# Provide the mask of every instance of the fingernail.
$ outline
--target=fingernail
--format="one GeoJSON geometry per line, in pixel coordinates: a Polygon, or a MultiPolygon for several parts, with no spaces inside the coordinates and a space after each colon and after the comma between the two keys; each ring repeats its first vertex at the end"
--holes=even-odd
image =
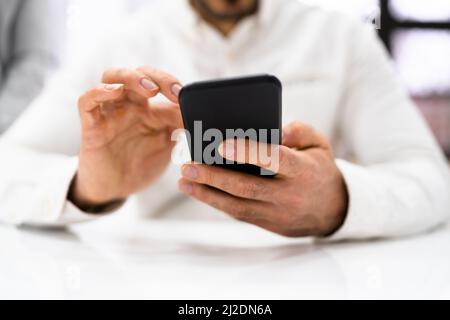
{"type": "Polygon", "coordinates": [[[152,91],[158,89],[158,86],[153,82],[146,78],[143,78],[140,82],[141,85],[144,89],[152,91]]]}
{"type": "Polygon", "coordinates": [[[193,189],[193,185],[189,183],[182,183],[180,186],[180,190],[184,193],[188,195],[192,194],[193,189]]]}
{"type": "Polygon", "coordinates": [[[235,154],[235,144],[231,142],[227,142],[224,144],[223,151],[223,152],[226,158],[231,159],[229,158],[234,158],[235,154]]]}
{"type": "Polygon", "coordinates": [[[114,91],[119,89],[124,86],[122,85],[124,84],[106,84],[104,87],[105,90],[110,91],[114,91]]]}
{"type": "Polygon", "coordinates": [[[188,178],[186,179],[197,180],[199,175],[198,173],[198,170],[192,166],[184,166],[182,172],[183,177],[188,178]]]}
{"type": "Polygon", "coordinates": [[[178,97],[182,89],[182,86],[179,84],[174,84],[171,89],[173,94],[177,97],[178,97]]]}

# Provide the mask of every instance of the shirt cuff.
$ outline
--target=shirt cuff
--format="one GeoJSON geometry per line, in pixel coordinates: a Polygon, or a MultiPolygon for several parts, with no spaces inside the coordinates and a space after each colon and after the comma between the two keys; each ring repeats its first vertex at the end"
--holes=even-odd
{"type": "Polygon", "coordinates": [[[93,221],[113,213],[120,209],[123,206],[124,202],[119,203],[115,204],[110,207],[105,207],[101,212],[91,213],[83,212],[70,201],[66,201],[60,217],[57,222],[57,224],[63,226],[78,223],[83,223],[93,221]]]}
{"type": "Polygon", "coordinates": [[[124,203],[117,203],[110,207],[105,207],[103,211],[98,213],[93,214],[82,211],[69,201],[67,199],[69,189],[76,174],[78,169],[78,158],[74,157],[61,162],[53,167],[54,173],[53,175],[54,179],[49,179],[41,190],[42,194],[38,197],[44,201],[42,205],[34,216],[22,224],[38,227],[63,227],[72,224],[93,221],[111,213],[121,208],[124,203]]]}
{"type": "Polygon", "coordinates": [[[369,237],[376,237],[382,229],[382,217],[379,217],[373,209],[377,202],[376,195],[371,185],[373,180],[371,175],[365,168],[348,162],[343,160],[337,160],[337,165],[343,175],[347,188],[349,196],[349,207],[346,219],[342,227],[335,233],[329,237],[321,239],[318,241],[331,242],[336,241],[366,239],[369,237]]]}

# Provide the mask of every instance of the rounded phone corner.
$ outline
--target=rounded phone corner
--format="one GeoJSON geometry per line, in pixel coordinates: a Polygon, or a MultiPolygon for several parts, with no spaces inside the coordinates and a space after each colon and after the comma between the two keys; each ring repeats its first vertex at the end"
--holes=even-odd
{"type": "Polygon", "coordinates": [[[269,74],[267,74],[266,77],[267,81],[272,84],[276,86],[277,88],[282,89],[283,86],[281,80],[277,77],[273,75],[269,74]]]}
{"type": "Polygon", "coordinates": [[[182,88],[179,94],[178,99],[180,103],[181,104],[182,104],[187,93],[189,92],[192,85],[190,84],[187,85],[182,87],[182,88]]]}

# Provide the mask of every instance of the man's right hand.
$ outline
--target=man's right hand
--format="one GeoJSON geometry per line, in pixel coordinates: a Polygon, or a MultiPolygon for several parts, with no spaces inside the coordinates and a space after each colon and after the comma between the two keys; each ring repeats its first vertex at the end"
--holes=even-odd
{"type": "Polygon", "coordinates": [[[171,134],[174,130],[182,127],[182,121],[178,103],[178,97],[181,87],[178,80],[163,72],[147,67],[143,67],[136,70],[112,69],[104,73],[101,85],[85,93],[79,100],[79,108],[82,130],[82,139],[79,157],[79,168],[71,188],[69,199],[81,209],[95,207],[126,199],[129,195],[138,192],[152,184],[164,171],[169,163],[174,144],[171,140],[171,134]],[[150,104],[148,99],[157,95],[160,92],[173,103],[150,104]]]}

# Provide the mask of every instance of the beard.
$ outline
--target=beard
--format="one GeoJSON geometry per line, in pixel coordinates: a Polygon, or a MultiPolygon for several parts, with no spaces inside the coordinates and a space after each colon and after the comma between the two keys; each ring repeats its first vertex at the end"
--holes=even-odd
{"type": "Polygon", "coordinates": [[[259,0],[251,0],[245,5],[241,4],[242,0],[191,0],[194,6],[198,8],[204,12],[213,19],[221,21],[237,21],[241,19],[254,14],[258,10],[259,6],[259,0]],[[223,6],[226,7],[226,10],[218,10],[215,6],[211,4],[211,1],[221,1],[223,6]]]}

